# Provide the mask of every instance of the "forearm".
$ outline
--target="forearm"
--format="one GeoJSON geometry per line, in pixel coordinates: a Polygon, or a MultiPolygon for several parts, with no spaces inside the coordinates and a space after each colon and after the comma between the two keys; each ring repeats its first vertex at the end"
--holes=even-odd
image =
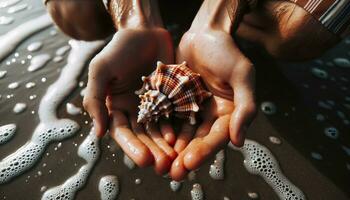
{"type": "Polygon", "coordinates": [[[109,15],[105,8],[100,0],[45,0],[47,10],[58,27],[65,33],[71,37],[81,40],[94,40],[103,39],[109,35],[113,33],[113,25],[109,15]]]}
{"type": "Polygon", "coordinates": [[[115,26],[116,30],[128,27],[129,28],[136,28],[141,26],[146,27],[144,26],[153,27],[163,27],[162,22],[158,6],[157,0],[109,0],[107,4],[108,10],[111,16],[115,26]]]}
{"type": "Polygon", "coordinates": [[[248,0],[204,0],[204,1],[195,18],[192,24],[191,29],[195,29],[203,27],[210,27],[215,29],[219,29],[229,33],[234,33],[245,12],[247,12],[249,8],[249,4],[248,0]]]}

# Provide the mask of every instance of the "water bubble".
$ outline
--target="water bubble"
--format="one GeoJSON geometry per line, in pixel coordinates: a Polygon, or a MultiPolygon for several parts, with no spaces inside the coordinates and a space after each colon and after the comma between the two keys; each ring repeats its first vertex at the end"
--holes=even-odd
{"type": "Polygon", "coordinates": [[[264,114],[271,115],[275,114],[277,111],[277,109],[276,105],[272,102],[268,102],[267,100],[265,103],[264,101],[261,105],[261,110],[262,110],[264,114]]]}
{"type": "Polygon", "coordinates": [[[329,127],[324,129],[324,134],[328,137],[332,139],[337,139],[339,137],[339,133],[337,129],[334,127],[329,127]]]}

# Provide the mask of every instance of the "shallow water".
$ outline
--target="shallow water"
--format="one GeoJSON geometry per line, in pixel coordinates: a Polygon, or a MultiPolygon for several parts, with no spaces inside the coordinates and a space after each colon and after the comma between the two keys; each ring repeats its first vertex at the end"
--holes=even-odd
{"type": "MultiPolygon", "coordinates": [[[[40,2],[36,0],[19,1],[7,0],[8,4],[0,2],[0,16],[13,17],[13,22],[0,25],[0,46],[0,55],[2,59],[0,68],[0,137],[4,133],[9,133],[0,147],[0,167],[7,178],[0,178],[0,199],[48,199],[64,193],[63,197],[79,199],[108,199],[107,183],[117,180],[116,188],[110,189],[118,195],[118,199],[254,199],[277,199],[285,194],[265,173],[258,173],[246,166],[259,156],[250,159],[247,151],[233,151],[229,149],[220,152],[197,171],[191,173],[186,181],[180,183],[155,175],[152,169],[138,169],[107,136],[102,139],[99,146],[89,147],[93,139],[96,146],[98,142],[89,135],[91,121],[85,111],[80,111],[82,98],[81,94],[86,84],[86,68],[91,52],[81,51],[78,56],[69,56],[75,54],[75,47],[79,48],[79,42],[72,42],[52,25],[40,2]],[[27,69],[35,59],[44,54],[50,55],[50,59],[38,64],[34,71],[27,69]],[[36,18],[39,20],[36,26],[20,25],[36,18]],[[13,109],[18,103],[26,108],[16,114],[13,109]],[[96,148],[101,150],[99,158],[89,150],[96,148]],[[17,12],[8,14],[9,8],[17,5],[17,12]],[[55,128],[57,134],[52,134],[51,140],[47,131],[55,128]],[[9,30],[18,30],[15,36],[7,34],[9,30]],[[14,129],[2,127],[9,124],[16,124],[14,129]],[[15,82],[19,83],[17,87],[8,87],[15,82]],[[22,159],[24,163],[14,164],[22,159]]],[[[257,77],[258,89],[257,97],[261,107],[257,117],[249,131],[248,138],[259,143],[249,142],[245,145],[255,145],[272,153],[268,158],[272,159],[274,168],[278,173],[283,175],[282,181],[297,194],[303,194],[308,199],[348,199],[349,192],[346,187],[350,184],[349,137],[350,95],[348,89],[350,73],[347,69],[350,45],[345,41],[319,60],[297,64],[275,63],[253,47],[246,45],[246,49],[256,62],[258,73],[257,77]]],[[[176,41],[183,26],[169,23],[176,41]]],[[[101,44],[86,44],[96,51],[101,44]]]]}

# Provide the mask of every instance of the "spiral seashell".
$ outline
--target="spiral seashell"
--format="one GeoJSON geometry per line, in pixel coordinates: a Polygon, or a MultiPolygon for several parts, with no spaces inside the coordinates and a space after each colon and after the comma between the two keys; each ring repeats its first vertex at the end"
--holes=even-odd
{"type": "Polygon", "coordinates": [[[199,74],[193,72],[186,66],[186,62],[178,65],[166,65],[160,62],[157,62],[157,67],[155,71],[147,77],[141,77],[144,83],[142,88],[135,93],[139,95],[141,101],[139,108],[137,123],[148,123],[152,121],[157,121],[161,116],[165,116],[167,119],[172,114],[179,118],[188,119],[191,124],[195,124],[196,122],[195,114],[200,110],[200,104],[207,98],[211,96],[211,93],[205,90],[204,85],[201,80],[199,74]]]}

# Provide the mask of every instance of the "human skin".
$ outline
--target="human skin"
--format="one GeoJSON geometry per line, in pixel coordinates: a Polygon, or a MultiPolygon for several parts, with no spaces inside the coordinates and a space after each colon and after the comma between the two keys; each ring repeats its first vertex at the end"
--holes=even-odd
{"type": "MultiPolygon", "coordinates": [[[[172,128],[169,122],[163,122],[159,124],[151,124],[147,131],[143,125],[136,122],[139,100],[134,92],[142,86],[141,76],[149,74],[154,70],[156,61],[161,61],[165,63],[174,63],[174,53],[170,34],[163,28],[161,19],[160,19],[156,2],[152,0],[148,1],[119,1],[111,0],[110,5],[111,17],[115,28],[113,38],[104,48],[100,53],[96,55],[90,63],[89,70],[87,90],[83,103],[85,108],[93,119],[97,134],[101,137],[109,128],[109,133],[129,157],[134,160],[138,166],[143,167],[154,164],[155,171],[159,174],[163,174],[168,171],[172,162],[178,154],[176,152],[170,144],[175,142],[175,136],[172,128]]],[[[53,10],[50,6],[57,6],[55,1],[48,1],[49,12],[53,10]]],[[[65,33],[75,33],[81,31],[72,31],[66,28],[65,33]]],[[[82,2],[76,1],[77,5],[82,2]]],[[[60,17],[54,17],[55,20],[60,17]]]]}
{"type": "Polygon", "coordinates": [[[195,135],[193,140],[181,151],[173,163],[170,172],[171,177],[176,180],[180,180],[184,178],[188,171],[195,170],[207,159],[220,149],[224,147],[229,140],[236,146],[243,146],[246,131],[254,117],[256,108],[254,100],[254,87],[255,71],[252,63],[240,50],[232,37],[235,33],[246,40],[253,41],[264,47],[272,55],[278,58],[290,60],[303,60],[317,56],[337,42],[337,38],[323,28],[307,13],[302,9],[291,3],[287,2],[282,3],[278,1],[266,1],[261,10],[243,15],[248,8],[247,3],[239,0],[204,0],[204,1],[190,28],[182,37],[177,52],[177,63],[186,61],[191,69],[200,74],[207,87],[213,94],[215,100],[221,99],[220,103],[214,104],[212,110],[221,109],[221,115],[212,116],[211,120],[203,120],[201,127],[207,127],[199,135],[195,135]],[[215,133],[214,128],[218,123],[222,129],[222,134],[215,133]],[[217,145],[208,145],[204,138],[211,138],[210,142],[217,145]],[[222,99],[232,100],[232,105],[222,99]],[[227,134],[225,138],[223,133],[227,134]]]}
{"type": "MultiPolygon", "coordinates": [[[[324,52],[339,40],[327,31],[311,16],[302,9],[289,2],[281,1],[267,1],[259,7],[243,16],[238,15],[236,11],[243,8],[244,4],[237,1],[211,0],[205,0],[190,28],[182,38],[177,53],[176,62],[187,61],[188,65],[195,71],[200,73],[209,90],[214,94],[213,98],[205,104],[201,123],[198,128],[185,124],[175,139],[174,132],[168,122],[160,126],[160,131],[157,126],[152,124],[150,137],[144,128],[136,123],[136,106],[138,101],[133,91],[139,88],[138,81],[141,75],[149,74],[153,69],[154,63],[158,60],[168,63],[173,63],[172,53],[172,46],[163,41],[170,40],[167,32],[161,27],[159,14],[155,15],[153,19],[143,18],[143,23],[134,23],[141,20],[130,8],[135,8],[129,3],[122,9],[124,13],[134,13],[132,19],[111,13],[116,33],[111,41],[101,53],[94,58],[90,65],[88,88],[88,93],[84,101],[84,105],[96,123],[97,129],[100,135],[107,127],[107,111],[112,116],[110,127],[112,136],[122,147],[125,152],[140,166],[149,166],[154,160],[156,172],[161,174],[170,169],[170,174],[174,180],[180,180],[184,178],[188,171],[196,169],[207,159],[230,141],[237,146],[243,145],[246,130],[253,118],[255,110],[254,95],[254,68],[249,59],[244,56],[236,45],[232,34],[263,46],[272,55],[279,59],[302,60],[317,56],[324,52]],[[101,88],[107,88],[107,80],[113,80],[112,84],[118,88],[110,87],[109,94],[99,92],[101,88]],[[106,107],[103,100],[108,95],[106,107]],[[137,55],[141,57],[136,59],[132,56],[137,55]],[[165,49],[167,53],[160,55],[165,49]]],[[[79,23],[92,23],[83,19],[75,21],[80,25],[72,26],[59,26],[68,35],[74,36],[78,33],[83,32],[81,39],[99,39],[103,34],[95,34],[94,30],[86,31],[84,26],[79,23]]],[[[60,15],[64,15],[64,19],[69,19],[69,14],[61,9],[51,9],[48,3],[49,10],[56,20],[61,21],[60,15]],[[57,14],[57,10],[63,13],[57,14]]],[[[152,8],[151,4],[139,4],[141,9],[144,6],[152,8]]],[[[95,19],[103,19],[104,13],[95,19]]],[[[111,32],[105,27],[106,34],[111,32]]],[[[143,13],[153,13],[149,10],[143,13]]],[[[121,1],[111,1],[116,3],[121,1]]],[[[98,13],[103,13],[100,9],[98,13]]]]}

